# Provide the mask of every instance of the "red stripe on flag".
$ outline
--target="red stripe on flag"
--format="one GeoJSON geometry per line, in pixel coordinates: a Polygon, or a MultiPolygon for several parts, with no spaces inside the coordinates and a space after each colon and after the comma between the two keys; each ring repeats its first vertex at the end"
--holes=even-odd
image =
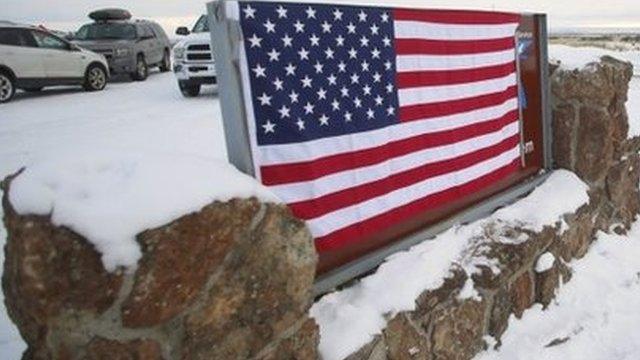
{"type": "Polygon", "coordinates": [[[379,147],[330,156],[306,162],[266,166],[261,167],[262,182],[268,186],[308,181],[320,178],[335,173],[376,164],[392,158],[429,148],[453,143],[496,131],[508,124],[518,119],[518,111],[514,110],[498,118],[456,129],[421,135],[389,143],[379,147]]]}
{"type": "Polygon", "coordinates": [[[515,147],[520,141],[520,135],[515,135],[495,145],[455,158],[428,164],[406,171],[392,175],[386,178],[366,184],[347,189],[312,200],[290,204],[288,204],[297,217],[307,220],[319,217],[345,207],[360,203],[412,185],[431,178],[464,169],[497,156],[515,147]]]}
{"type": "Polygon", "coordinates": [[[502,50],[514,49],[515,42],[514,37],[506,37],[504,38],[477,40],[438,40],[416,39],[395,39],[395,47],[397,56],[406,55],[452,55],[475,54],[504,51],[502,50]]]}
{"type": "Polygon", "coordinates": [[[457,100],[433,103],[404,106],[400,108],[399,115],[400,121],[411,121],[420,120],[472,111],[478,109],[499,105],[517,96],[517,86],[514,85],[503,91],[490,94],[457,100]]]}
{"type": "Polygon", "coordinates": [[[402,222],[427,211],[432,210],[453,201],[458,200],[477,192],[494,184],[508,175],[518,170],[520,166],[520,159],[516,158],[512,163],[484,176],[465,184],[426,197],[372,218],[349,226],[322,237],[316,238],[316,249],[319,251],[326,251],[338,249],[350,244],[360,241],[394,224],[398,224],[402,222]]]}
{"type": "Polygon", "coordinates": [[[438,71],[425,71],[403,72],[398,73],[397,78],[397,84],[398,88],[410,88],[427,86],[450,85],[475,82],[480,81],[504,77],[516,72],[516,66],[515,61],[507,63],[493,66],[469,69],[438,71]]]}
{"type": "Polygon", "coordinates": [[[520,23],[520,15],[511,13],[479,11],[453,10],[424,10],[394,9],[394,21],[417,21],[434,23],[453,24],[482,25],[489,25],[515,23],[520,23]]]}

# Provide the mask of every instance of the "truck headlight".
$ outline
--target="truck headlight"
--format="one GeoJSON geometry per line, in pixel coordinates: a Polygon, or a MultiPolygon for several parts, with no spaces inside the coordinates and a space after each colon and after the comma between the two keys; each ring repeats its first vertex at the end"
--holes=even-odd
{"type": "Polygon", "coordinates": [[[177,59],[183,59],[184,57],[185,52],[185,48],[183,47],[177,47],[173,49],[174,58],[177,59]]]}
{"type": "Polygon", "coordinates": [[[119,48],[121,49],[116,49],[115,55],[118,57],[124,57],[129,55],[130,53],[130,49],[126,48],[119,48]]]}

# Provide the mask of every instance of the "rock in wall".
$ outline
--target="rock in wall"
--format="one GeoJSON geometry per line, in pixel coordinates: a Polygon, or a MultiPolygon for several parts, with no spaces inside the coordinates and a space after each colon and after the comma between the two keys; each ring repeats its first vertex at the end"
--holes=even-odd
{"type": "Polygon", "coordinates": [[[640,139],[628,139],[629,122],[625,105],[630,81],[633,74],[633,66],[629,63],[606,56],[597,63],[593,63],[580,70],[566,70],[558,67],[551,76],[554,142],[553,146],[555,163],[557,167],[568,169],[574,172],[591,186],[592,197],[601,207],[601,215],[609,218],[597,224],[599,229],[606,230],[605,226],[613,224],[617,220],[627,228],[640,209],[640,199],[637,186],[639,161],[640,139]]]}
{"type": "Polygon", "coordinates": [[[24,359],[275,359],[288,358],[311,359],[316,357],[318,330],[314,321],[307,316],[312,299],[312,287],[317,259],[311,236],[302,222],[294,218],[285,206],[260,203],[256,200],[234,200],[227,203],[214,203],[193,214],[187,215],[165,226],[142,233],[137,238],[144,254],[135,271],[110,273],[103,269],[100,256],[86,240],[69,229],[53,226],[48,217],[19,215],[13,209],[7,197],[11,183],[10,179],[3,184],[6,190],[3,203],[8,234],[3,280],[7,309],[28,345],[24,359]]]}

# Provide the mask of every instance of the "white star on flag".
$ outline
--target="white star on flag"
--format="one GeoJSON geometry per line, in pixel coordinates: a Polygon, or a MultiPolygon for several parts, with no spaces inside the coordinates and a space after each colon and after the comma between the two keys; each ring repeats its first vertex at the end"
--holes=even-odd
{"type": "Polygon", "coordinates": [[[245,13],[245,17],[248,19],[250,18],[255,19],[255,15],[256,9],[252,8],[250,5],[246,5],[248,6],[244,8],[243,11],[245,13]]]}
{"type": "Polygon", "coordinates": [[[276,10],[277,13],[279,18],[287,18],[287,14],[288,10],[286,10],[281,4],[276,10]]]}
{"type": "Polygon", "coordinates": [[[276,90],[282,90],[284,89],[283,84],[284,84],[282,80],[280,78],[276,78],[273,82],[274,87],[275,85],[276,90]]]}
{"type": "Polygon", "coordinates": [[[288,34],[284,34],[286,35],[282,38],[284,48],[285,47],[292,47],[293,39],[288,34]]]}
{"type": "Polygon", "coordinates": [[[263,126],[265,133],[266,134],[270,133],[274,133],[275,131],[275,124],[271,123],[271,121],[267,121],[263,126]]]}
{"type": "Polygon", "coordinates": [[[280,53],[274,48],[268,53],[267,54],[269,57],[269,61],[271,62],[275,61],[279,61],[280,53]]]}
{"type": "Polygon", "coordinates": [[[337,21],[342,20],[343,12],[338,9],[335,9],[333,13],[334,17],[334,21],[337,21]]]}
{"type": "Polygon", "coordinates": [[[322,115],[319,119],[321,126],[328,126],[329,124],[329,117],[325,115],[327,114],[322,114],[322,115]]]}
{"type": "Polygon", "coordinates": [[[311,46],[319,46],[319,43],[320,39],[314,32],[311,37],[310,36],[311,46]]]}
{"type": "Polygon", "coordinates": [[[257,47],[261,47],[262,38],[259,38],[256,33],[250,38],[248,38],[248,40],[251,44],[251,48],[257,47]]]}
{"type": "Polygon", "coordinates": [[[275,33],[276,32],[275,27],[276,26],[274,23],[273,24],[269,18],[264,24],[264,26],[266,29],[267,33],[271,33],[271,32],[275,33]]]}
{"type": "Polygon", "coordinates": [[[307,15],[308,19],[314,18],[315,20],[316,16],[316,9],[315,11],[312,7],[308,7],[306,10],[307,15]]]}
{"type": "Polygon", "coordinates": [[[263,106],[270,105],[271,105],[271,101],[272,97],[267,95],[266,93],[263,93],[258,99],[263,106]]]}
{"type": "Polygon", "coordinates": [[[259,64],[257,64],[255,68],[252,69],[252,70],[255,74],[256,78],[265,77],[266,79],[266,68],[263,67],[259,64]]]}

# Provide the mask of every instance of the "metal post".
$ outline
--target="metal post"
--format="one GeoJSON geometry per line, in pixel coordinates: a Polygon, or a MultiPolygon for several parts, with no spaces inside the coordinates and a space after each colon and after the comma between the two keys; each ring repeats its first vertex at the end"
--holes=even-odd
{"type": "Polygon", "coordinates": [[[219,0],[207,4],[208,15],[211,35],[211,46],[214,56],[218,82],[223,124],[229,162],[235,166],[241,171],[251,176],[255,176],[255,172],[249,138],[249,132],[246,121],[246,113],[243,104],[243,91],[238,62],[239,46],[241,46],[239,24],[227,18],[225,1],[219,0]]]}
{"type": "Polygon", "coordinates": [[[549,63],[548,58],[548,42],[547,19],[545,14],[538,14],[535,16],[538,27],[540,72],[541,98],[543,133],[543,137],[544,147],[543,154],[544,170],[550,170],[553,168],[553,131],[552,126],[553,118],[551,106],[549,63]]]}

